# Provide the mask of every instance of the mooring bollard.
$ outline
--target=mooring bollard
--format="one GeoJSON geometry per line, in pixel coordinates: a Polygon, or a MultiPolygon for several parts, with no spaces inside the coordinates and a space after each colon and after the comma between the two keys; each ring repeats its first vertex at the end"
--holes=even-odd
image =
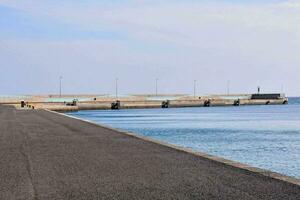
{"type": "Polygon", "coordinates": [[[167,101],[163,101],[162,104],[162,108],[169,108],[169,105],[170,101],[168,99],[167,101]]]}
{"type": "Polygon", "coordinates": [[[78,99],[73,99],[72,104],[72,106],[77,106],[78,102],[78,99]]]}
{"type": "Polygon", "coordinates": [[[112,102],[111,105],[111,109],[113,110],[117,110],[121,108],[121,103],[118,99],[116,102],[112,102]]]}
{"type": "Polygon", "coordinates": [[[21,108],[24,108],[25,106],[26,105],[24,100],[21,100],[21,108]]]}
{"type": "Polygon", "coordinates": [[[240,99],[236,100],[234,102],[234,106],[240,106],[240,99]]]}
{"type": "Polygon", "coordinates": [[[210,98],[208,101],[207,99],[204,103],[204,107],[210,107],[211,103],[211,102],[210,98]]]}

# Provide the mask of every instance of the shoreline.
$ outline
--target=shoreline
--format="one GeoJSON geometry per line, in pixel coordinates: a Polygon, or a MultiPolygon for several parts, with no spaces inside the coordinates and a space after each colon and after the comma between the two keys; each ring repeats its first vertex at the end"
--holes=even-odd
{"type": "Polygon", "coordinates": [[[94,125],[124,134],[128,136],[140,139],[149,142],[167,147],[203,158],[231,167],[241,170],[244,170],[249,172],[258,174],[263,176],[282,181],[299,186],[300,186],[300,179],[299,179],[295,177],[289,176],[269,170],[251,166],[240,162],[227,159],[221,157],[208,154],[204,152],[197,151],[189,148],[182,147],[165,142],[147,137],[139,135],[135,133],[126,131],[121,129],[114,128],[110,126],[102,124],[97,123],[89,120],[83,119],[73,116],[68,115],[64,113],[48,110],[45,109],[46,111],[57,114],[67,117],[85,122],[94,125]]]}

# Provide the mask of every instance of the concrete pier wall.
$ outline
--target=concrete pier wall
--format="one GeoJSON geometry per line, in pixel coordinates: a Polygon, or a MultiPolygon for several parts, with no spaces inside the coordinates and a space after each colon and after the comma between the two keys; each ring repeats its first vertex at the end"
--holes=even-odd
{"type": "Polygon", "coordinates": [[[167,107],[165,108],[170,108],[187,107],[203,107],[204,105],[205,100],[171,100],[166,102],[167,103],[167,107]]]}
{"type": "Polygon", "coordinates": [[[121,101],[121,107],[119,108],[124,109],[130,109],[147,108],[161,108],[162,102],[163,101],[121,101]]]}
{"type": "Polygon", "coordinates": [[[233,106],[235,102],[235,100],[227,99],[214,99],[210,101],[210,103],[211,101],[210,106],[233,106]]]}
{"type": "Polygon", "coordinates": [[[102,103],[78,103],[78,109],[81,110],[100,110],[111,109],[111,102],[104,102],[102,103]]]}
{"type": "Polygon", "coordinates": [[[257,99],[253,100],[255,99],[244,100],[240,100],[240,105],[275,105],[284,104],[288,102],[288,99],[286,98],[282,99],[257,99]]]}
{"type": "MultiPolygon", "coordinates": [[[[199,107],[222,106],[232,106],[255,105],[263,105],[288,104],[288,98],[264,99],[251,99],[253,98],[245,99],[228,99],[219,97],[210,98],[208,97],[201,97],[197,98],[187,97],[185,99],[173,100],[154,100],[122,99],[117,100],[113,99],[107,100],[88,101],[56,102],[44,102],[40,101],[36,102],[32,101],[25,101],[25,109],[45,109],[64,112],[65,111],[92,110],[120,109],[132,109],[155,108],[168,108],[191,107],[199,107]]],[[[21,107],[19,102],[10,102],[17,107],[21,107]]]]}

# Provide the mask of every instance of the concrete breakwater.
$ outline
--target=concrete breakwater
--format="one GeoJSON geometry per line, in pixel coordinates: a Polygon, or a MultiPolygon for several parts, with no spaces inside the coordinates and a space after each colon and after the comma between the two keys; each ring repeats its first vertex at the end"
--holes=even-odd
{"type": "Polygon", "coordinates": [[[154,100],[142,99],[121,99],[123,98],[106,100],[104,99],[96,99],[92,101],[79,101],[74,98],[74,100],[70,102],[60,102],[30,101],[21,103],[21,107],[32,109],[49,109],[49,110],[66,112],[70,111],[87,110],[100,110],[111,109],[115,110],[120,109],[135,109],[158,108],[169,108],[192,107],[200,107],[223,106],[232,106],[255,105],[273,105],[288,104],[288,98],[286,98],[284,94],[253,94],[255,95],[250,95],[246,98],[225,98],[220,96],[204,97],[192,97],[169,100],[169,99],[154,100]]]}

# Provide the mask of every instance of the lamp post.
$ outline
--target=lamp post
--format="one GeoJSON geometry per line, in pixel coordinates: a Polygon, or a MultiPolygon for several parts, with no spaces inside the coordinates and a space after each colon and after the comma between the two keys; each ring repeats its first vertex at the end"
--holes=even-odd
{"type": "Polygon", "coordinates": [[[115,84],[116,88],[115,87],[116,92],[115,90],[116,93],[116,99],[118,99],[118,80],[120,79],[116,78],[115,82],[116,86],[115,84]]]}
{"type": "Polygon", "coordinates": [[[196,86],[197,80],[194,80],[194,98],[196,98],[196,86]]]}
{"type": "Polygon", "coordinates": [[[231,94],[230,93],[230,81],[228,79],[227,84],[227,95],[231,94]]]}
{"type": "Polygon", "coordinates": [[[59,95],[61,99],[62,93],[62,81],[63,77],[61,75],[59,78],[59,95]]]}
{"type": "Polygon", "coordinates": [[[156,78],[156,86],[155,91],[156,97],[158,94],[158,80],[160,79],[156,78]]]}

